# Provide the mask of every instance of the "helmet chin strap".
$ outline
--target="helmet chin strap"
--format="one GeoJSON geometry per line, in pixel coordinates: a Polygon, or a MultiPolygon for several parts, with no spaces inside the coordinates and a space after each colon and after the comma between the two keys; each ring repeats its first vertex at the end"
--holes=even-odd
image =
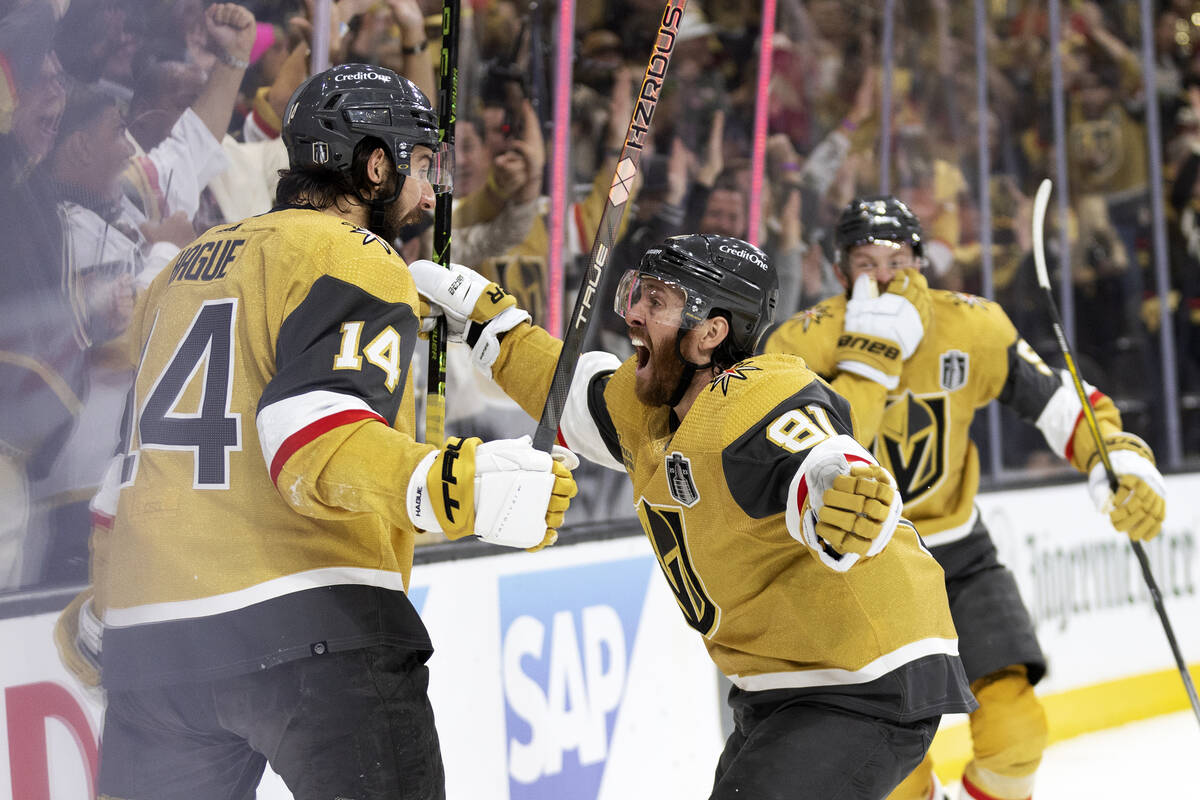
{"type": "Polygon", "coordinates": [[[389,206],[398,200],[402,191],[406,176],[397,172],[397,178],[396,187],[390,198],[385,199],[380,196],[376,196],[369,201],[369,213],[368,230],[382,237],[386,237],[385,228],[386,213],[389,206]]]}
{"type": "Polygon", "coordinates": [[[695,375],[699,370],[711,368],[714,364],[710,359],[706,364],[697,364],[689,361],[682,353],[681,346],[682,340],[686,333],[685,329],[679,328],[675,342],[676,356],[685,367],[667,403],[668,406],[673,407],[679,403],[690,386],[695,375]]]}

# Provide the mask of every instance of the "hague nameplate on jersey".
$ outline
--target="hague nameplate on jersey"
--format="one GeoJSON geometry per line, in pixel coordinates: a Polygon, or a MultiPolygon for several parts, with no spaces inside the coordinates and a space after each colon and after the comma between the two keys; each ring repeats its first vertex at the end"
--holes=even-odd
{"type": "Polygon", "coordinates": [[[681,453],[676,451],[669,454],[666,460],[667,477],[670,494],[677,501],[686,507],[693,507],[699,500],[699,493],[692,475],[691,464],[690,460],[681,453]]]}

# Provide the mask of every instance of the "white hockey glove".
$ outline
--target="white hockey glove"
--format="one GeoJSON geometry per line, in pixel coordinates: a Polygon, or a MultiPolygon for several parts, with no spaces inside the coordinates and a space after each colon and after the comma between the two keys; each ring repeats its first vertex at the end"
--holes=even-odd
{"type": "Polygon", "coordinates": [[[842,336],[838,339],[836,356],[838,369],[866,377],[890,389],[896,388],[904,362],[915,352],[929,323],[931,302],[926,280],[919,270],[910,268],[899,271],[883,295],[877,295],[877,286],[871,275],[863,274],[855,281],[851,297],[847,304],[842,336]]]}
{"type": "Polygon", "coordinates": [[[431,314],[443,313],[447,323],[447,339],[452,342],[465,342],[471,347],[472,363],[487,377],[491,378],[491,368],[500,352],[500,336],[520,324],[531,319],[529,313],[517,307],[515,298],[500,286],[467,267],[453,263],[448,270],[429,260],[417,260],[409,266],[419,293],[430,303],[431,314]]]}
{"type": "Polygon", "coordinates": [[[571,472],[580,462],[568,449],[556,446],[553,455],[533,449],[529,435],[516,439],[482,442],[477,438],[449,437],[445,449],[429,453],[419,464],[407,487],[407,508],[414,525],[419,529],[443,533],[451,540],[473,534],[487,542],[535,551],[554,543],[571,499],[578,491],[571,472]]]}
{"type": "Polygon", "coordinates": [[[1109,515],[1114,527],[1134,541],[1151,540],[1160,532],[1165,516],[1165,482],[1157,468],[1152,450],[1140,437],[1126,432],[1118,432],[1105,437],[1113,469],[1118,481],[1118,489],[1115,497],[1110,488],[1105,470],[1097,452],[1088,471],[1089,492],[1096,507],[1101,512],[1109,515]]]}
{"type": "Polygon", "coordinates": [[[797,497],[805,493],[799,490],[802,482],[807,492],[803,507],[798,509],[788,508],[786,514],[787,527],[792,536],[804,543],[824,565],[838,572],[846,571],[860,560],[878,555],[890,541],[900,519],[902,502],[889,473],[877,464],[849,460],[846,453],[832,447],[821,453],[815,448],[793,480],[790,496],[797,497]]]}

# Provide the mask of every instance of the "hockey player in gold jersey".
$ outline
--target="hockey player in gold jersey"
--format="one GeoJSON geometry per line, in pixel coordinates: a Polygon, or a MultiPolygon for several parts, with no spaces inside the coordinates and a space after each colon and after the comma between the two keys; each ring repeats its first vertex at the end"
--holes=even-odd
{"type": "MultiPolygon", "coordinates": [[[[1095,443],[1082,418],[1082,407],[1067,372],[1051,369],[1019,335],[1000,306],[976,296],[929,289],[920,271],[922,248],[920,223],[907,207],[892,196],[854,199],[842,213],[837,230],[837,247],[843,276],[853,291],[826,300],[784,322],[767,340],[765,352],[798,354],[848,400],[858,419],[857,437],[898,480],[906,514],[943,567],[964,665],[980,707],[969,719],[975,752],[963,775],[961,797],[982,800],[1019,800],[1030,797],[1047,736],[1046,717],[1033,689],[1047,667],[1012,574],[997,559],[996,550],[975,506],[980,462],[968,429],[977,410],[998,399],[1039,428],[1052,449],[1089,477],[1089,489],[1099,508],[1111,514],[1113,525],[1136,540],[1156,536],[1164,519],[1164,485],[1147,444],[1123,430],[1114,402],[1091,386],[1089,392],[1121,483],[1115,499],[1109,491],[1095,443]]],[[[891,796],[897,800],[924,800],[939,793],[929,759],[891,796]]]]}
{"type": "Polygon", "coordinates": [[[103,625],[101,676],[108,698],[98,792],[119,798],[251,798],[268,761],[297,798],[444,798],[443,766],[426,689],[431,641],[407,594],[417,529],[535,549],[552,541],[575,488],[568,467],[522,440],[450,439],[442,450],[415,441],[412,379],[408,370],[418,333],[417,294],[410,273],[390,245],[399,226],[431,206],[447,175],[431,104],[414,84],[387,69],[348,63],[313,76],[289,102],[283,134],[290,158],[272,212],[211,230],[181,252],[139,300],[131,327],[130,355],[138,366],[127,414],[125,449],[95,507],[102,523],[94,537],[94,596],[79,612],[93,610],[103,625]]]}
{"type": "MultiPolygon", "coordinates": [[[[900,511],[892,479],[852,437],[852,409],[795,356],[750,357],[773,315],[779,281],[762,251],[736,238],[687,234],[653,248],[621,279],[615,303],[638,353],[624,363],[608,353],[586,353],[578,362],[560,426],[561,440],[587,458],[630,475],[637,514],[685,619],[702,637],[715,664],[735,684],[729,697],[737,722],[716,769],[712,798],[881,798],[921,761],[942,714],[974,708],[960,663],[941,571],[900,511]]],[[[540,414],[562,343],[513,312],[505,292],[468,268],[454,266],[452,273],[420,260],[411,266],[418,290],[446,314],[451,334],[470,343],[473,362],[531,414],[540,414]]]]}

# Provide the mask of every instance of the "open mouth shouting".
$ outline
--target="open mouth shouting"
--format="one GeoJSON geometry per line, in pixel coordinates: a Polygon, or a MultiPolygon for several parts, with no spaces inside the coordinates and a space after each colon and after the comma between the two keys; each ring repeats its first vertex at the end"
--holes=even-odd
{"type": "Polygon", "coordinates": [[[637,358],[637,373],[641,373],[649,365],[651,353],[647,338],[643,334],[631,331],[630,334],[630,341],[634,348],[635,354],[637,358]]]}

